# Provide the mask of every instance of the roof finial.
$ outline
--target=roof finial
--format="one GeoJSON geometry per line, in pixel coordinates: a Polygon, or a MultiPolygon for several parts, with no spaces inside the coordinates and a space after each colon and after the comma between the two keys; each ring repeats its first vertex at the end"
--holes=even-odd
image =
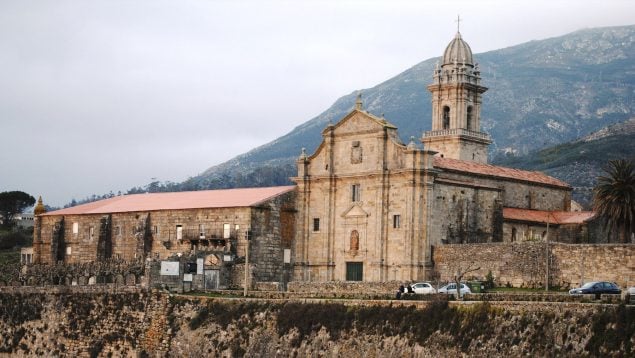
{"type": "Polygon", "coordinates": [[[360,91],[358,91],[358,93],[355,105],[355,109],[360,110],[361,112],[362,108],[362,92],[360,91]]]}
{"type": "Polygon", "coordinates": [[[457,33],[460,33],[460,24],[461,18],[460,20],[460,15],[457,14],[457,21],[456,19],[457,25],[457,33]]]}
{"type": "Polygon", "coordinates": [[[413,150],[417,149],[415,141],[415,137],[414,136],[410,136],[410,141],[407,146],[408,151],[409,150],[413,150]]]}
{"type": "Polygon", "coordinates": [[[40,195],[37,202],[37,204],[34,209],[34,215],[39,215],[45,213],[46,213],[46,209],[44,205],[43,204],[42,198],[40,195]]]}

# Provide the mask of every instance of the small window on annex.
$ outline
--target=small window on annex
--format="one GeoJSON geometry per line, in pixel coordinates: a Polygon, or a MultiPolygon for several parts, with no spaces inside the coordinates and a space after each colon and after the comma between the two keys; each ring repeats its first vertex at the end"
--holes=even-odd
{"type": "Polygon", "coordinates": [[[72,226],[72,233],[74,234],[78,234],[79,232],[79,223],[75,222],[74,222],[72,226]]]}
{"type": "Polygon", "coordinates": [[[223,238],[228,239],[230,238],[231,234],[231,226],[229,223],[225,223],[224,225],[223,223],[223,238]]]}
{"type": "Polygon", "coordinates": [[[120,236],[121,234],[121,228],[120,226],[116,226],[115,229],[115,234],[116,236],[120,236]]]}
{"type": "Polygon", "coordinates": [[[320,230],[320,219],[318,218],[314,218],[313,221],[313,231],[315,232],[319,232],[320,230]]]}
{"type": "Polygon", "coordinates": [[[95,227],[91,226],[89,228],[89,238],[91,241],[94,237],[94,228],[95,227]]]}
{"type": "Polygon", "coordinates": [[[176,225],[176,239],[178,240],[182,240],[183,238],[183,230],[182,225],[176,225]]]}

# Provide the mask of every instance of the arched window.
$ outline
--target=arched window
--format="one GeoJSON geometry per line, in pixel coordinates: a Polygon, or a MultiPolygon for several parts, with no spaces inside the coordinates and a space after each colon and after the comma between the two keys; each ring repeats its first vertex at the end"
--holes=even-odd
{"type": "Polygon", "coordinates": [[[472,106],[468,106],[467,109],[467,128],[468,130],[472,130],[472,106]]]}
{"type": "Polygon", "coordinates": [[[517,232],[516,228],[512,228],[511,238],[511,242],[515,242],[517,239],[517,232]]]}
{"type": "Polygon", "coordinates": [[[448,106],[444,106],[443,111],[443,129],[449,129],[450,123],[450,109],[448,106]]]}

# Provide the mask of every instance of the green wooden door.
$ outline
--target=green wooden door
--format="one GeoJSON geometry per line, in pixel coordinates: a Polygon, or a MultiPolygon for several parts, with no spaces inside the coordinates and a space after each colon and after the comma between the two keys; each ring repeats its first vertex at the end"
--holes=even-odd
{"type": "Polygon", "coordinates": [[[346,265],[346,280],[349,281],[362,281],[363,279],[363,263],[361,262],[347,262],[346,265]]]}

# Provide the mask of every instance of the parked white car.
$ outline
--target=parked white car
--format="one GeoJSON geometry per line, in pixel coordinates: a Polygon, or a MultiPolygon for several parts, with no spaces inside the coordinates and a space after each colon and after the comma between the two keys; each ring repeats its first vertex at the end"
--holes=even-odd
{"type": "Polygon", "coordinates": [[[416,294],[433,294],[437,293],[436,289],[430,283],[426,282],[418,282],[420,283],[415,283],[411,285],[410,284],[412,291],[416,294]]]}
{"type": "MultiPolygon", "coordinates": [[[[438,290],[438,293],[451,294],[456,294],[457,292],[455,283],[451,283],[442,287],[438,290]]],[[[467,294],[471,294],[472,293],[469,287],[461,282],[460,286],[461,285],[460,291],[461,295],[467,294]]]]}

